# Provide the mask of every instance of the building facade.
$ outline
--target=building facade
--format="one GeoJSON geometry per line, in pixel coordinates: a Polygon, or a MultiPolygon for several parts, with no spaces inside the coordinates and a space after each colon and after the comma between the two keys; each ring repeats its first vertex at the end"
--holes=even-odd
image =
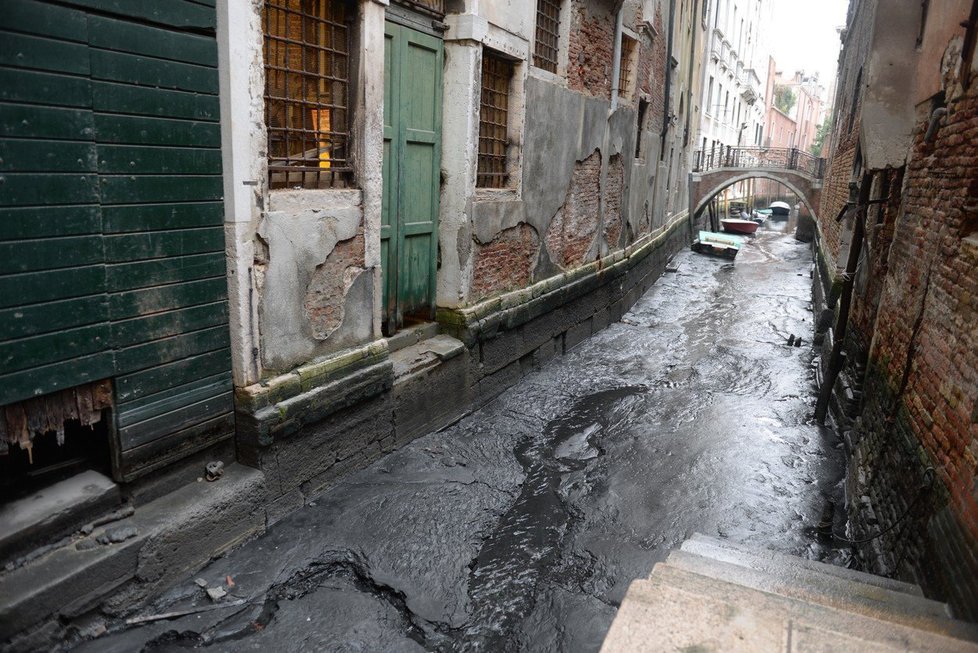
{"type": "MultiPolygon", "coordinates": [[[[111,0],[12,0],[0,28],[29,57],[0,59],[3,174],[19,188],[1,197],[0,244],[8,253],[0,277],[6,322],[0,343],[0,460],[25,478],[41,466],[62,466],[70,443],[88,452],[71,469],[95,468],[105,476],[101,508],[165,514],[124,547],[139,555],[109,584],[93,588],[69,573],[55,593],[35,594],[48,570],[39,562],[19,566],[0,582],[27,592],[6,591],[0,621],[41,639],[85,610],[58,616],[61,604],[97,606],[100,593],[124,588],[133,601],[160,587],[172,573],[267,527],[340,478],[497,395],[521,376],[619,318],[661,273],[668,258],[691,239],[686,175],[700,119],[706,22],[697,0],[291,0],[143,3],[125,8],[111,0]],[[225,463],[224,485],[195,483],[214,461],[225,463]],[[59,56],[44,53],[57,40],[59,56]]],[[[0,542],[5,558],[60,534],[82,517],[66,512],[57,532],[11,533],[0,542]]],[[[27,490],[12,482],[13,502],[27,490]]]]}
{"type": "Polygon", "coordinates": [[[817,287],[831,309],[823,323],[834,325],[825,332],[819,412],[836,421],[844,435],[849,459],[847,490],[851,533],[866,564],[872,570],[918,581],[928,596],[948,601],[957,617],[978,620],[978,502],[975,453],[978,448],[978,335],[975,331],[978,248],[974,199],[978,194],[978,174],[974,159],[978,127],[978,57],[978,3],[963,0],[940,5],[862,0],[850,4],[839,70],[829,171],[819,214],[819,265],[824,283],[817,287]]]}
{"type": "Polygon", "coordinates": [[[823,100],[825,89],[819,83],[818,76],[808,76],[802,71],[796,71],[791,78],[787,78],[779,72],[776,76],[774,87],[790,91],[794,99],[791,110],[786,113],[795,124],[795,130],[794,139],[789,139],[790,147],[796,147],[802,151],[809,152],[816,139],[818,128],[826,118],[826,109],[823,100]]]}
{"type": "MultiPolygon", "coordinates": [[[[703,114],[699,126],[696,148],[704,159],[723,157],[728,148],[759,146],[763,144],[766,115],[766,84],[769,58],[764,36],[770,23],[773,4],[765,0],[712,0],[705,4],[709,34],[708,55],[704,71],[703,96],[703,114]]],[[[732,199],[746,198],[749,193],[750,182],[740,182],[724,192],[720,200],[726,207],[732,199]]]]}

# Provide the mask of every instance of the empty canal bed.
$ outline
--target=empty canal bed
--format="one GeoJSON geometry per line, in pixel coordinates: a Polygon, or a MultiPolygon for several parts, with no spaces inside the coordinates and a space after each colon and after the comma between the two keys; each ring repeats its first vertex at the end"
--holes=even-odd
{"type": "Polygon", "coordinates": [[[843,462],[833,436],[812,423],[810,248],[773,224],[761,229],[733,263],[684,251],[673,260],[679,271],[665,274],[625,318],[527,377],[485,407],[444,431],[427,435],[347,479],[250,542],[182,581],[141,611],[141,615],[187,610],[212,603],[195,580],[226,589],[236,605],[134,627],[109,623],[110,634],[80,647],[90,651],[172,650],[202,646],[217,651],[452,651],[596,651],[631,580],[649,575],[653,565],[694,532],[819,559],[838,555],[811,536],[827,494],[836,492],[843,462]],[[792,335],[803,338],[801,348],[786,345],[792,335]]]}

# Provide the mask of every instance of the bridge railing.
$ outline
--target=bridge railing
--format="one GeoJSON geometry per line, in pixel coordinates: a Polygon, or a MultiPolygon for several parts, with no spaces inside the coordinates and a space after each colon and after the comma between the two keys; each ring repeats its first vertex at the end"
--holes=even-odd
{"type": "Polygon", "coordinates": [[[724,168],[768,168],[794,170],[807,174],[816,179],[823,179],[825,170],[825,159],[816,157],[797,148],[731,147],[727,146],[720,146],[707,150],[699,150],[694,153],[694,163],[693,172],[704,172],[724,168]]]}

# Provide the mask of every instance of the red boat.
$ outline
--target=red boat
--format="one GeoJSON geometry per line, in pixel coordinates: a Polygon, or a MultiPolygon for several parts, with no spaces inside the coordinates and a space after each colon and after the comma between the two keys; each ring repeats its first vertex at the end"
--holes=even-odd
{"type": "Polygon", "coordinates": [[[721,223],[724,231],[732,233],[745,234],[751,234],[755,233],[759,225],[755,221],[733,218],[729,218],[727,219],[722,219],[721,223]]]}

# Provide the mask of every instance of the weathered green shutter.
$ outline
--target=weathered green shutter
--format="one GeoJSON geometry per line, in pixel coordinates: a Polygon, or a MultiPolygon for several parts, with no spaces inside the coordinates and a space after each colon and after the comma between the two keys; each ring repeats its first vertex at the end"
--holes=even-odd
{"type": "Polygon", "coordinates": [[[103,378],[114,377],[117,475],[127,478],[230,435],[233,429],[225,273],[215,10],[212,1],[75,0],[53,4],[32,0],[5,0],[0,17],[0,168],[4,180],[0,196],[0,405],[103,378]]]}

